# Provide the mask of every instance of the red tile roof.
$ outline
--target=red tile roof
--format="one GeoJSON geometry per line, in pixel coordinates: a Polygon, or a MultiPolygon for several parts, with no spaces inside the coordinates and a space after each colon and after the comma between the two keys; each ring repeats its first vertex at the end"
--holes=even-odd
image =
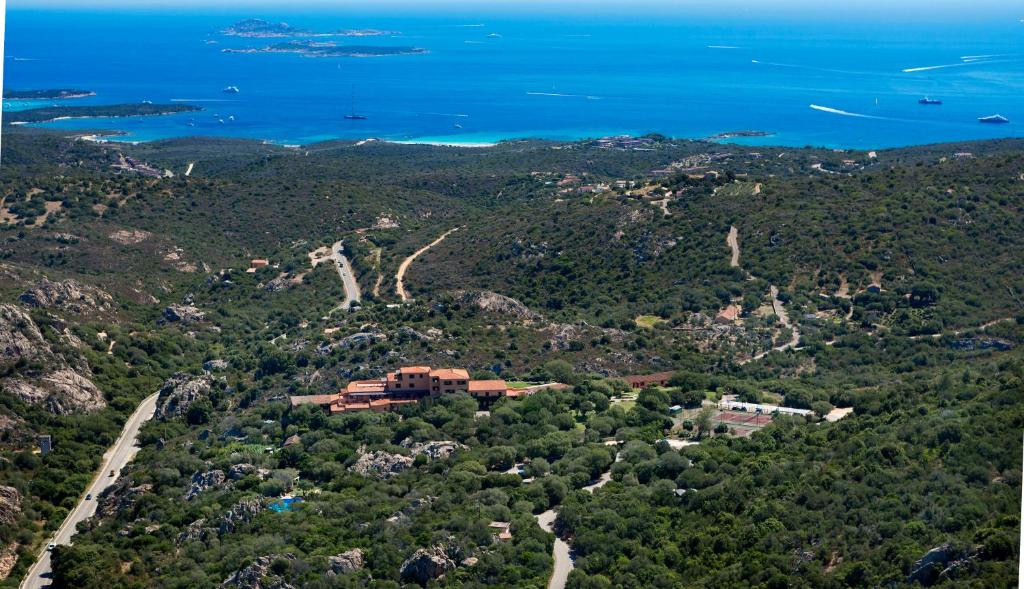
{"type": "Polygon", "coordinates": [[[431,377],[443,380],[469,380],[469,374],[467,370],[459,368],[443,368],[441,369],[434,369],[430,371],[431,377]]]}
{"type": "Polygon", "coordinates": [[[428,366],[411,366],[409,367],[402,367],[398,369],[398,372],[405,374],[417,374],[430,373],[432,369],[428,366]]]}
{"type": "Polygon", "coordinates": [[[337,394],[326,394],[324,395],[290,396],[290,403],[293,408],[294,407],[305,404],[328,405],[340,396],[337,394]]]}
{"type": "Polygon", "coordinates": [[[504,392],[508,390],[507,383],[503,380],[470,380],[468,383],[468,390],[470,393],[475,392],[502,391],[504,392]]]}

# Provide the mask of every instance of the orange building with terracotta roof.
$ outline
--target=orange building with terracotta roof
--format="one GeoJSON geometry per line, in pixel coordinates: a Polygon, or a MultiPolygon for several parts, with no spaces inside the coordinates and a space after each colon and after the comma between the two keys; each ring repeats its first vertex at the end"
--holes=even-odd
{"type": "Polygon", "coordinates": [[[483,405],[488,405],[508,392],[508,388],[504,380],[471,380],[467,370],[460,368],[445,368],[435,369],[425,366],[400,367],[379,379],[351,381],[344,391],[331,395],[294,396],[290,398],[292,407],[304,404],[315,404],[325,408],[332,414],[358,410],[388,411],[405,404],[416,402],[424,397],[466,392],[475,398],[483,405]]]}

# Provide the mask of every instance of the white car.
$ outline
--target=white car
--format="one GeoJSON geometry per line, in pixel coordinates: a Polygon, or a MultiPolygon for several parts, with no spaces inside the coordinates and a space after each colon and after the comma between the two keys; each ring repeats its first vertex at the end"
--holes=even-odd
{"type": "Polygon", "coordinates": [[[56,546],[56,544],[54,543],[49,543],[47,547],[47,550],[50,551],[54,550],[56,546]]]}

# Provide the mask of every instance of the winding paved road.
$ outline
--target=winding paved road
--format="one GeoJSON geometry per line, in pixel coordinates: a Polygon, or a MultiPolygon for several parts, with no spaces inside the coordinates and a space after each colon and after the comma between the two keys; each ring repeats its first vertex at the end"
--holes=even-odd
{"type": "MultiPolygon", "coordinates": [[[[78,523],[87,519],[95,513],[99,494],[118,480],[121,470],[132,460],[139,450],[137,443],[138,434],[143,424],[153,417],[156,409],[158,393],[154,393],[142,401],[136,410],[127,420],[120,436],[114,444],[104,455],[101,468],[87,488],[85,493],[93,495],[92,500],[81,499],[56,532],[47,542],[62,545],[70,545],[78,523]],[[109,471],[114,471],[117,475],[110,478],[109,471]]],[[[20,589],[36,589],[51,586],[51,566],[50,553],[44,545],[36,561],[21,583],[20,589]]]]}
{"type": "MultiPolygon", "coordinates": [[[[554,561],[552,574],[547,585],[548,589],[564,589],[569,573],[574,567],[570,546],[555,533],[553,525],[558,512],[553,508],[535,516],[540,527],[547,532],[555,535],[555,539],[552,554],[554,561]]],[[[597,482],[581,488],[591,494],[612,480],[610,468],[599,477],[597,482]]],[[[621,461],[621,454],[617,453],[614,462],[621,461]]]]}
{"type": "Polygon", "coordinates": [[[408,268],[417,257],[432,247],[444,240],[447,236],[461,227],[456,227],[449,230],[432,242],[421,248],[408,257],[401,263],[395,276],[396,284],[396,291],[402,301],[407,301],[411,299],[404,287],[403,280],[405,274],[408,268]]]}
{"type": "Polygon", "coordinates": [[[326,260],[332,260],[335,264],[345,292],[345,298],[341,306],[346,310],[350,309],[353,302],[358,303],[362,299],[358,283],[355,278],[350,262],[343,253],[343,241],[337,241],[329,247],[322,247],[308,254],[313,268],[326,260]],[[330,253],[323,254],[328,248],[330,253]]]}

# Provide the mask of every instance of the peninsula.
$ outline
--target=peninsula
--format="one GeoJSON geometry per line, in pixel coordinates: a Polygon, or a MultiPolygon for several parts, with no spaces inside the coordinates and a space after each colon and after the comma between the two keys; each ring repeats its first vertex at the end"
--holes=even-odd
{"type": "Polygon", "coordinates": [[[87,90],[75,89],[40,89],[36,90],[5,90],[3,93],[3,99],[26,100],[59,99],[81,98],[91,96],[95,96],[95,92],[87,90]]]}
{"type": "Polygon", "coordinates": [[[65,119],[110,118],[164,115],[203,110],[198,107],[186,104],[155,104],[140,103],[132,104],[77,106],[52,106],[5,113],[5,119],[8,124],[21,125],[31,123],[42,123],[65,119]]]}
{"type": "Polygon", "coordinates": [[[765,131],[753,130],[741,130],[735,131],[722,132],[705,138],[710,141],[744,137],[765,137],[773,135],[774,133],[765,131]]]}
{"type": "Polygon", "coordinates": [[[220,32],[224,35],[251,38],[275,38],[329,36],[350,36],[355,37],[392,35],[401,33],[394,31],[372,29],[347,29],[328,32],[318,32],[294,27],[285,22],[275,23],[261,19],[252,18],[239,21],[220,32]]]}
{"type": "Polygon", "coordinates": [[[421,54],[427,53],[427,49],[405,46],[349,46],[341,45],[331,42],[321,42],[292,40],[258,48],[226,48],[221,51],[225,53],[294,53],[309,57],[373,57],[421,54]]]}

